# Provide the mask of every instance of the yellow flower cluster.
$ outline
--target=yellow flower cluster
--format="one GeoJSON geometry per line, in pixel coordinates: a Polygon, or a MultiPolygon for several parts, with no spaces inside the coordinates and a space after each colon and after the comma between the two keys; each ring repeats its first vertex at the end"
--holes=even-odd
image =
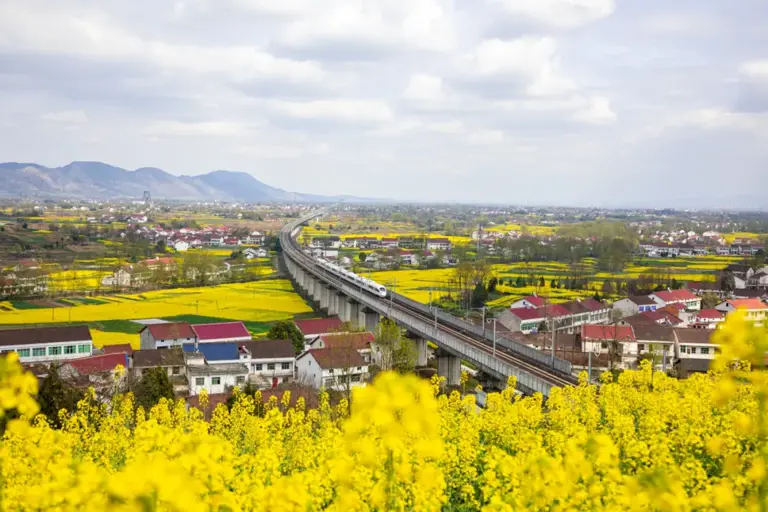
{"type": "Polygon", "coordinates": [[[33,418],[35,381],[21,372],[13,357],[0,358],[0,414],[16,410],[22,417],[8,423],[0,447],[0,510],[191,510],[337,511],[408,510],[420,511],[521,510],[576,511],[593,510],[765,510],[768,504],[765,402],[767,387],[762,359],[768,344],[767,332],[735,317],[719,335],[724,348],[717,370],[682,381],[668,377],[645,364],[639,370],[624,372],[615,380],[607,376],[599,388],[582,380],[579,386],[555,390],[549,398],[516,396],[513,378],[504,391],[487,395],[487,409],[478,409],[472,396],[440,395],[441,379],[426,382],[413,376],[382,373],[371,386],[355,390],[351,400],[332,407],[324,394],[317,409],[307,410],[301,398],[292,407],[290,395],[266,400],[236,391],[231,409],[219,404],[207,422],[200,411],[164,400],[150,411],[137,410],[131,395],[116,395],[110,403],[99,403],[91,393],[79,404],[76,413],[62,419],[62,430],[53,430],[42,417],[33,418]]]}

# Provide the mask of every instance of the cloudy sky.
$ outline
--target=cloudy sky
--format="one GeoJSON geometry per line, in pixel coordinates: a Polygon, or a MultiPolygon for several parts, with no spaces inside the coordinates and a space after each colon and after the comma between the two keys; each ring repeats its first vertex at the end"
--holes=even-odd
{"type": "Polygon", "coordinates": [[[215,169],[245,170],[268,184],[291,190],[327,194],[341,193],[413,200],[591,205],[690,205],[747,206],[765,196],[768,171],[768,4],[763,0],[182,0],[4,0],[0,2],[0,161],[29,161],[57,167],[73,160],[99,160],[129,169],[154,165],[174,174],[199,174],[215,169]]]}

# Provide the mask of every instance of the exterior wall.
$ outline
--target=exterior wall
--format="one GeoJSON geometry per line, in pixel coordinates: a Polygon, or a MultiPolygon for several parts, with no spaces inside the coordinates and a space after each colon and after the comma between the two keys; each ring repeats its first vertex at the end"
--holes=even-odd
{"type": "Polygon", "coordinates": [[[631,316],[639,313],[639,308],[635,303],[630,300],[625,298],[617,301],[614,304],[614,309],[618,309],[622,312],[624,316],[631,316]]]}
{"type": "Polygon", "coordinates": [[[279,378],[281,383],[288,378],[293,377],[297,365],[294,358],[282,358],[280,359],[253,359],[246,361],[240,361],[247,364],[249,368],[249,373],[259,375],[269,379],[279,378]],[[287,368],[283,367],[287,364],[287,368]]]}
{"type": "Polygon", "coordinates": [[[242,386],[246,383],[247,376],[246,372],[241,374],[215,375],[198,375],[200,376],[187,375],[189,383],[189,390],[190,396],[198,395],[203,388],[210,394],[226,393],[227,389],[236,386],[242,386]],[[214,384],[214,379],[218,379],[218,384],[214,384]]]}
{"type": "MultiPolygon", "coordinates": [[[[167,374],[170,378],[175,377],[180,375],[184,375],[185,371],[185,367],[182,365],[175,366],[158,366],[161,368],[165,369],[167,374]]],[[[140,378],[143,376],[144,372],[155,367],[134,367],[133,370],[135,377],[140,378]]]]}
{"type": "Polygon", "coordinates": [[[308,354],[296,361],[296,374],[299,381],[312,386],[318,390],[322,385],[322,374],[323,372],[312,355],[308,354]]]}
{"type": "Polygon", "coordinates": [[[352,388],[365,385],[368,373],[368,366],[357,367],[341,369],[334,369],[322,370],[322,386],[328,389],[333,389],[339,391],[343,391],[347,389],[346,381],[348,378],[351,382],[349,387],[352,388]]]}
{"type": "MultiPolygon", "coordinates": [[[[253,338],[249,335],[250,336],[242,336],[227,338],[208,339],[204,340],[200,339],[199,338],[198,343],[202,344],[207,343],[216,343],[231,342],[252,341],[253,338]]],[[[189,342],[184,343],[190,343],[193,339],[189,342]]]]}
{"type": "MultiPolygon", "coordinates": [[[[179,347],[185,344],[190,344],[194,343],[195,339],[193,338],[177,338],[175,339],[166,339],[154,340],[154,346],[147,347],[151,349],[156,348],[158,349],[163,348],[179,347]]],[[[144,348],[142,345],[142,349],[144,348]]]]}
{"type": "Polygon", "coordinates": [[[717,351],[718,345],[709,344],[679,343],[675,348],[675,356],[678,358],[703,359],[714,359],[717,351]]]}
{"type": "Polygon", "coordinates": [[[27,363],[53,361],[63,361],[88,357],[92,356],[93,346],[91,340],[81,340],[83,341],[50,343],[24,344],[3,346],[0,350],[0,354],[14,352],[18,354],[20,363],[27,363]]]}

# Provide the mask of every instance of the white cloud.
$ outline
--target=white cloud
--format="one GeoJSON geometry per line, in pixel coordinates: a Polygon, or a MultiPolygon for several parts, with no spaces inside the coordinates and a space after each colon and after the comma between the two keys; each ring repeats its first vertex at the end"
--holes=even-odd
{"type": "Polygon", "coordinates": [[[609,98],[596,96],[586,99],[584,107],[577,110],[573,116],[575,120],[588,124],[598,125],[613,124],[617,119],[616,114],[612,111],[609,98]]]}
{"type": "Polygon", "coordinates": [[[172,137],[194,137],[205,136],[226,137],[243,135],[250,127],[241,123],[233,122],[183,122],[172,120],[158,120],[153,121],[143,128],[143,132],[147,135],[153,137],[161,137],[165,136],[172,137]]]}
{"type": "Polygon", "coordinates": [[[466,59],[467,70],[479,78],[520,77],[527,82],[526,92],[533,96],[559,95],[574,89],[575,85],[571,80],[561,74],[558,51],[558,43],[554,38],[528,36],[510,40],[492,39],[482,41],[466,59]]]}
{"type": "Polygon", "coordinates": [[[64,110],[66,111],[49,112],[45,113],[40,116],[41,120],[57,123],[73,125],[88,123],[88,118],[86,114],[83,110],[64,110]]]}
{"type": "Polygon", "coordinates": [[[763,60],[755,60],[742,63],[739,68],[740,72],[747,77],[762,80],[768,80],[768,58],[763,60]]]}
{"type": "Polygon", "coordinates": [[[303,119],[329,120],[350,123],[381,123],[390,121],[394,118],[394,114],[388,105],[383,102],[371,100],[339,99],[321,100],[301,102],[277,101],[271,103],[271,107],[278,112],[294,118],[303,119]]]}
{"type": "Polygon", "coordinates": [[[609,16],[614,12],[615,6],[614,0],[495,0],[509,15],[524,17],[544,25],[559,28],[573,28],[582,26],[609,16]]]}
{"type": "Polygon", "coordinates": [[[403,93],[403,98],[411,100],[439,101],[445,98],[445,93],[443,87],[443,81],[441,77],[422,73],[416,73],[410,77],[407,87],[403,93]]]}

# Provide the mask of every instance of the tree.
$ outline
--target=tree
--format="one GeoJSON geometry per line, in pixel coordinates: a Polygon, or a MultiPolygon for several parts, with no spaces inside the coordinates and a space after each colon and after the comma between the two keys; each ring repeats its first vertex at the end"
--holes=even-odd
{"type": "Polygon", "coordinates": [[[58,365],[52,364],[47,375],[43,380],[41,384],[37,399],[40,405],[40,412],[46,416],[51,424],[58,429],[62,426],[59,417],[59,411],[64,410],[68,413],[73,412],[77,404],[84,396],[83,392],[63,380],[60,375],[58,365]]]}
{"type": "Polygon", "coordinates": [[[496,288],[499,283],[499,280],[495,277],[493,277],[489,280],[487,290],[490,294],[496,292],[496,288]]]}
{"type": "Polygon", "coordinates": [[[175,394],[166,369],[158,367],[147,369],[136,387],[135,392],[136,403],[148,411],[163,398],[173,401],[175,397],[175,394]]]}
{"type": "Polygon", "coordinates": [[[539,287],[543,288],[544,286],[545,288],[546,284],[544,277],[540,277],[539,280],[539,287]]]}
{"type": "Polygon", "coordinates": [[[295,324],[292,321],[286,320],[284,321],[279,321],[271,327],[267,334],[267,338],[275,340],[291,340],[296,356],[304,351],[304,336],[295,324]]]}
{"type": "Polygon", "coordinates": [[[710,292],[706,292],[702,297],[702,309],[712,309],[722,302],[722,300],[717,294],[710,292]]]}
{"type": "Polygon", "coordinates": [[[552,279],[550,283],[550,288],[555,289],[559,288],[558,287],[558,282],[554,279],[552,279]]]}
{"type": "Polygon", "coordinates": [[[385,318],[377,325],[374,335],[375,342],[378,353],[379,365],[382,371],[394,370],[403,373],[407,373],[412,372],[415,368],[417,360],[417,351],[414,343],[402,335],[402,329],[394,322],[385,318]]]}
{"type": "Polygon", "coordinates": [[[524,287],[525,285],[525,283],[522,277],[523,276],[517,276],[516,280],[515,281],[515,287],[520,288],[524,287]]]}

